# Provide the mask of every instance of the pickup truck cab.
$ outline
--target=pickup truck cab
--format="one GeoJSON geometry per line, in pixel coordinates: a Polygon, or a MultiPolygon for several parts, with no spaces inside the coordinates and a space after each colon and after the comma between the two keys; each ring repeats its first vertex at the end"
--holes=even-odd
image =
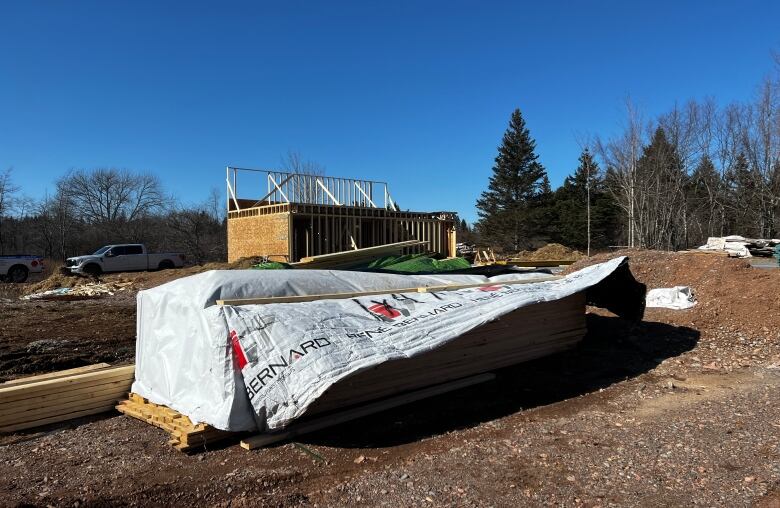
{"type": "Polygon", "coordinates": [[[144,244],[119,244],[103,246],[91,255],[80,256],[66,259],[64,268],[74,274],[83,274],[96,275],[106,272],[116,272],[139,271],[169,269],[183,266],[185,258],[184,253],[148,253],[144,244]]]}
{"type": "Polygon", "coordinates": [[[0,256],[0,280],[17,283],[21,283],[26,281],[30,273],[39,273],[43,271],[44,267],[43,258],[38,256],[26,255],[17,255],[15,256],[0,256]]]}

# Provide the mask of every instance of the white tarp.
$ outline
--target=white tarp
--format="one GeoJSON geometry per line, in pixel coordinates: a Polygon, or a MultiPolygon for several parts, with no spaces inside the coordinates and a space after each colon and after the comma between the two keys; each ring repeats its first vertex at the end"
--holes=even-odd
{"type": "Polygon", "coordinates": [[[683,310],[695,306],[696,302],[693,292],[689,286],[676,286],[672,288],[658,288],[648,291],[646,298],[646,307],[651,308],[666,308],[678,310],[683,310]]]}
{"type": "Polygon", "coordinates": [[[390,359],[414,356],[440,346],[467,331],[518,308],[540,302],[556,300],[580,292],[603,281],[626,260],[622,257],[578,271],[557,281],[517,285],[500,285],[504,281],[540,276],[536,274],[514,274],[491,277],[467,275],[412,276],[323,270],[245,271],[213,271],[181,279],[138,293],[138,338],[136,354],[136,378],[132,390],[158,404],[164,404],[192,418],[221,429],[237,431],[281,427],[298,417],[327,387],[352,374],[390,359]],[[493,283],[492,291],[469,290],[364,297],[354,299],[226,307],[214,305],[217,299],[350,292],[471,283],[493,283]],[[385,332],[367,334],[381,327],[385,332]]]}

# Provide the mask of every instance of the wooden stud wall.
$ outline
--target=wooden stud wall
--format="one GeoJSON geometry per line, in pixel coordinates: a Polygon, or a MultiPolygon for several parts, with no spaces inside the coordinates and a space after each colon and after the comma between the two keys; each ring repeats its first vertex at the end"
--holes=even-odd
{"type": "Polygon", "coordinates": [[[405,253],[432,251],[448,257],[454,256],[454,218],[448,215],[414,212],[402,212],[376,208],[287,203],[262,206],[228,212],[228,260],[232,262],[243,257],[266,256],[273,260],[294,262],[306,257],[415,239],[425,241],[426,245],[410,248],[405,253]]]}

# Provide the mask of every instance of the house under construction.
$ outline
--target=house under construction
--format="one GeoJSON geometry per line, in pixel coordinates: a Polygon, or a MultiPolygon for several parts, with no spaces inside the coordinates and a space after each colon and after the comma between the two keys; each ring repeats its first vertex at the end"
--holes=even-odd
{"type": "Polygon", "coordinates": [[[267,256],[269,260],[295,262],[301,258],[417,239],[426,243],[410,248],[407,252],[429,251],[448,257],[455,257],[455,214],[450,212],[419,212],[401,211],[392,199],[386,182],[339,178],[308,174],[278,172],[253,169],[228,167],[226,173],[228,212],[228,258],[230,262],[246,257],[267,256]]]}

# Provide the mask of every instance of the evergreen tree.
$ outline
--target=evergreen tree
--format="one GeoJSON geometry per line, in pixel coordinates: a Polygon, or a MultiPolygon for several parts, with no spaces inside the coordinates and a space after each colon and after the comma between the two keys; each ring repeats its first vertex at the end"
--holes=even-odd
{"type": "Polygon", "coordinates": [[[519,109],[512,113],[508,128],[505,133],[495,161],[487,190],[482,193],[476,204],[479,217],[477,228],[483,239],[493,245],[502,249],[516,251],[528,245],[530,240],[545,232],[547,226],[543,224],[545,208],[552,194],[544,167],[538,161],[538,156],[535,152],[535,142],[532,138],[519,109]]]}
{"type": "Polygon", "coordinates": [[[670,142],[663,128],[657,127],[649,145],[645,146],[636,166],[636,185],[643,199],[635,199],[636,237],[642,247],[657,249],[676,249],[687,245],[687,214],[684,190],[687,183],[687,175],[676,147],[670,142]]]}
{"type": "Polygon", "coordinates": [[[603,248],[611,244],[617,243],[619,232],[619,220],[617,204],[611,194],[606,191],[605,184],[598,165],[587,147],[579,157],[579,164],[574,173],[566,178],[562,186],[556,190],[554,197],[554,240],[573,248],[583,250],[587,249],[588,184],[590,186],[591,248],[603,248]]]}
{"type": "Polygon", "coordinates": [[[727,171],[725,176],[726,186],[727,229],[730,234],[739,234],[745,236],[761,237],[761,226],[760,228],[761,214],[760,190],[761,176],[751,168],[747,158],[744,153],[739,153],[731,167],[727,171]]]}
{"type": "Polygon", "coordinates": [[[688,180],[685,191],[689,211],[693,222],[692,226],[698,230],[698,236],[692,234],[690,238],[695,244],[703,244],[709,236],[723,236],[723,222],[725,212],[723,208],[722,195],[724,188],[721,176],[708,156],[704,155],[688,180]]]}

